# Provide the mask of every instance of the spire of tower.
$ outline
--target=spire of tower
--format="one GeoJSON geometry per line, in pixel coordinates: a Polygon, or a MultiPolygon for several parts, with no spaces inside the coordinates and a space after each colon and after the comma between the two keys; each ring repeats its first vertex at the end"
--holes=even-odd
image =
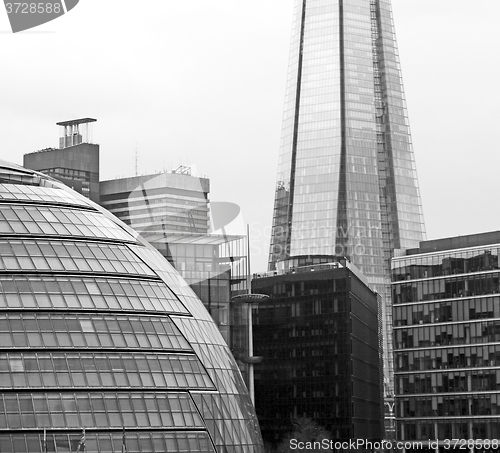
{"type": "Polygon", "coordinates": [[[135,162],[135,176],[138,176],[138,148],[137,143],[136,141],[135,148],[135,154],[134,158],[135,162]]]}

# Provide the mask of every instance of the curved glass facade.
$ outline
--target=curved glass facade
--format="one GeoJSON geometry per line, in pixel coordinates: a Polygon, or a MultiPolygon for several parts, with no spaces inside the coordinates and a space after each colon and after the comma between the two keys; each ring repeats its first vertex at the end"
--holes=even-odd
{"type": "Polygon", "coordinates": [[[165,259],[133,231],[103,209],[49,177],[0,161],[0,452],[128,452],[262,452],[262,442],[254,410],[238,369],[221,335],[200,301],[165,259]]]}

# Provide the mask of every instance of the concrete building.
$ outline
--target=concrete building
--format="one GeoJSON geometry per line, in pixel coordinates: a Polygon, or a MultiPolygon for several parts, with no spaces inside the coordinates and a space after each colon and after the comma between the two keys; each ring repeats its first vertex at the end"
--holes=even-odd
{"type": "Polygon", "coordinates": [[[107,180],[101,181],[100,192],[100,204],[141,234],[145,236],[157,233],[176,233],[189,235],[200,234],[208,234],[210,226],[209,207],[209,198],[210,184],[208,179],[191,176],[188,167],[181,167],[176,171],[107,180]]]}
{"type": "Polygon", "coordinates": [[[74,190],[95,202],[99,202],[99,145],[90,143],[89,125],[97,120],[90,118],[84,118],[75,120],[60,122],[56,124],[62,127],[63,133],[60,139],[60,148],[47,148],[24,155],[23,162],[24,167],[49,175],[59,180],[74,190]]]}
{"type": "Polygon", "coordinates": [[[469,449],[474,439],[489,439],[490,443],[500,438],[500,270],[499,262],[500,244],[500,231],[421,242],[418,248],[399,251],[392,261],[392,277],[394,332],[396,409],[398,438],[408,440],[439,439],[439,451],[450,451],[444,439],[463,439],[463,443],[456,446],[469,449]]]}
{"type": "Polygon", "coordinates": [[[181,167],[173,172],[101,181],[100,186],[100,204],[139,233],[161,253],[178,271],[203,302],[228,344],[230,344],[230,302],[232,296],[245,292],[247,275],[246,242],[245,237],[222,234],[211,234],[210,230],[209,179],[191,176],[188,167],[181,167]]]}

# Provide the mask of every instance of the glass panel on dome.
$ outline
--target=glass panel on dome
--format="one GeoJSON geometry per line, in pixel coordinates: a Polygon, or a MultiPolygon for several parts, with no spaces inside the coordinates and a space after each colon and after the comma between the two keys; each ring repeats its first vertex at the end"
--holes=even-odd
{"type": "Polygon", "coordinates": [[[62,278],[47,277],[42,279],[36,276],[12,275],[0,275],[0,288],[10,296],[6,298],[7,307],[17,309],[23,307],[22,295],[26,294],[33,295],[35,286],[38,291],[42,291],[49,297],[43,298],[38,294],[33,298],[40,308],[50,307],[59,308],[65,308],[69,306],[77,308],[84,308],[126,310],[133,309],[137,310],[183,314],[190,314],[176,296],[160,281],[143,280],[111,279],[84,277],[68,277],[64,280],[70,282],[76,294],[65,294],[61,286],[62,278]],[[121,295],[117,298],[106,293],[104,283],[110,284],[114,295],[121,295]],[[79,307],[77,307],[75,297],[79,300],[79,307]],[[45,284],[46,290],[42,289],[45,284]]]}
{"type": "MultiPolygon", "coordinates": [[[[124,341],[122,326],[118,321],[124,319],[122,315],[82,314],[68,317],[68,315],[61,313],[54,313],[47,316],[33,315],[18,315],[0,314],[0,323],[3,321],[14,326],[10,328],[11,332],[1,332],[2,348],[6,349],[19,347],[48,348],[73,348],[73,345],[85,348],[90,347],[140,349],[141,347],[137,342],[132,345],[124,341]],[[38,321],[38,329],[34,333],[41,332],[41,335],[33,335],[21,321],[26,318],[32,321],[38,321]]],[[[191,351],[191,349],[187,341],[168,317],[153,317],[152,329],[150,329],[150,319],[143,316],[136,317],[128,315],[126,319],[134,321],[136,326],[140,325],[152,349],[191,351]]]]}
{"type": "Polygon", "coordinates": [[[135,239],[117,224],[98,211],[87,211],[70,208],[42,206],[21,206],[13,205],[9,207],[3,205],[0,214],[1,232],[18,234],[39,233],[30,229],[35,226],[47,235],[58,235],[83,236],[129,241],[136,243],[135,239]],[[61,214],[65,214],[66,220],[62,220],[61,214]],[[58,225],[57,230],[54,228],[58,225]]]}
{"type": "Polygon", "coordinates": [[[51,202],[55,204],[68,204],[86,207],[90,207],[90,203],[68,190],[69,191],[54,188],[26,186],[18,184],[0,184],[0,199],[5,200],[27,201],[36,202],[42,201],[45,202],[51,202]]]}

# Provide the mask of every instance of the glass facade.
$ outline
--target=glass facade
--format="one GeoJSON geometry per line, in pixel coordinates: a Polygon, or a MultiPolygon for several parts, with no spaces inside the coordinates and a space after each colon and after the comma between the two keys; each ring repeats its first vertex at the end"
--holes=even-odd
{"type": "Polygon", "coordinates": [[[277,181],[269,262],[269,271],[289,266],[288,260],[297,256],[324,255],[346,257],[368,277],[371,286],[383,297],[382,312],[384,335],[386,394],[392,394],[392,366],[390,280],[390,259],[395,248],[416,247],[424,237],[424,225],[390,4],[390,0],[296,0],[277,181]]]}
{"type": "Polygon", "coordinates": [[[331,439],[342,441],[358,438],[380,440],[382,412],[381,399],[382,389],[377,296],[348,268],[338,262],[294,269],[295,271],[262,276],[252,281],[252,292],[269,295],[269,300],[253,304],[254,355],[263,357],[262,362],[255,365],[255,403],[264,439],[273,444],[293,429],[292,420],[302,417],[312,418],[331,434],[331,439]]]}
{"type": "Polygon", "coordinates": [[[126,448],[127,453],[152,452],[261,452],[262,444],[257,419],[237,365],[220,333],[198,298],[167,261],[136,233],[103,209],[50,178],[8,163],[0,163],[0,451],[13,453],[34,452],[116,452],[126,448]]]}
{"type": "MultiPolygon", "coordinates": [[[[101,195],[100,204],[137,231],[170,262],[204,304],[227,344],[234,350],[231,312],[234,308],[230,298],[247,292],[247,245],[246,234],[238,224],[237,232],[241,235],[226,234],[225,229],[228,220],[235,207],[239,214],[239,207],[230,203],[209,203],[209,179],[191,176],[189,167],[179,167],[183,172],[162,173],[137,177],[116,179],[101,182],[101,195]],[[217,230],[221,235],[210,231],[210,227],[217,230]],[[221,223],[225,225],[213,227],[221,223]]],[[[246,383],[251,379],[246,366],[241,360],[236,359],[246,383]]]]}
{"type": "Polygon", "coordinates": [[[213,208],[209,203],[209,179],[173,172],[112,180],[101,182],[101,195],[100,204],[137,231],[165,257],[183,277],[203,303],[218,327],[227,344],[231,344],[230,331],[230,304],[231,296],[245,292],[247,288],[247,244],[244,237],[224,234],[210,234],[210,212],[213,208]]]}
{"type": "Polygon", "coordinates": [[[406,255],[395,257],[392,264],[392,277],[394,329],[396,409],[398,437],[410,440],[437,439],[500,439],[500,269],[499,265],[500,233],[486,234],[433,241],[421,244],[421,248],[407,251],[406,255]]]}

